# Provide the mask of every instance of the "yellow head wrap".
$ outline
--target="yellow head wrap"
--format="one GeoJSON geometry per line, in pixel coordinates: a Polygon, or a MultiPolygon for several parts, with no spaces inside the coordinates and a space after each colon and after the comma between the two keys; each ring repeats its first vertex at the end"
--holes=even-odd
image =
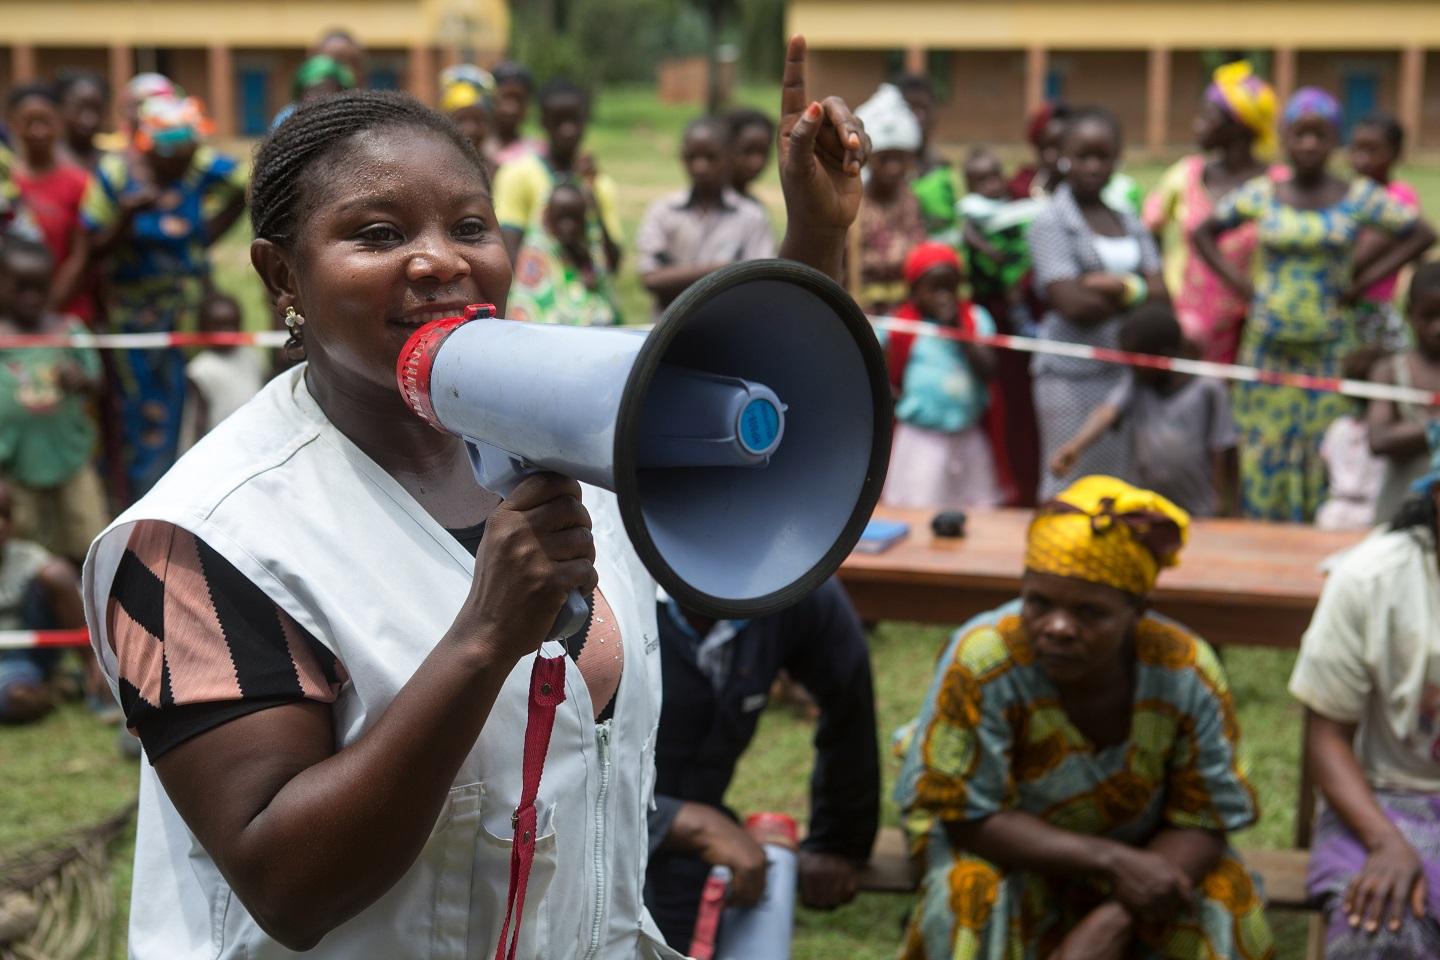
{"type": "Polygon", "coordinates": [[[447,114],[471,105],[482,104],[488,107],[488,100],[495,87],[493,77],[489,72],[470,64],[462,64],[445,70],[441,76],[441,96],[440,109],[447,114]]]}
{"type": "Polygon", "coordinates": [[[1254,73],[1250,64],[1244,60],[1221,66],[1214,71],[1211,84],[1206,93],[1206,97],[1254,133],[1256,153],[1263,159],[1268,159],[1274,155],[1277,139],[1276,126],[1278,103],[1274,89],[1254,73]]]}
{"type": "Polygon", "coordinates": [[[1029,570],[1108,585],[1139,597],[1149,594],[1161,569],[1175,564],[1188,533],[1189,515],[1160,495],[1107,476],[1090,476],[1080,479],[1038,510],[1029,528],[1025,563],[1029,570]]]}

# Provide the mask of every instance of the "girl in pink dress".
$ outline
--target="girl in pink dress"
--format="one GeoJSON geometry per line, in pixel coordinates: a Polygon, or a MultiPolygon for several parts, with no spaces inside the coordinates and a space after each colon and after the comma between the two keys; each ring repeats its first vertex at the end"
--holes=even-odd
{"type": "MultiPolygon", "coordinates": [[[[1248,63],[1238,62],[1217,69],[1195,120],[1197,143],[1206,152],[1187,156],[1173,165],[1145,203],[1142,220],[1158,238],[1172,222],[1178,225],[1183,241],[1166,250],[1166,280],[1174,295],[1175,312],[1186,337],[1199,347],[1205,360],[1233,363],[1249,305],[1194,254],[1190,238],[1193,230],[1208,218],[1216,203],[1239,185],[1266,172],[1265,162],[1274,150],[1276,101],[1272,88],[1253,74],[1248,63]]],[[[1223,236],[1220,249],[1226,260],[1248,273],[1256,249],[1257,229],[1251,224],[1223,236]]]]}

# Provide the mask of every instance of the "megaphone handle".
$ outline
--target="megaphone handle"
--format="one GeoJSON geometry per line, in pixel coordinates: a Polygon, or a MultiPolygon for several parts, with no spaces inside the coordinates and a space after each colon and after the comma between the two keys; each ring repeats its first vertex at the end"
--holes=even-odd
{"type": "MultiPolygon", "coordinates": [[[[507,499],[516,487],[524,478],[541,471],[523,460],[489,443],[466,438],[465,443],[475,476],[480,485],[507,499]]],[[[579,591],[571,591],[546,639],[561,641],[568,639],[582,629],[590,616],[590,606],[579,591]]]]}

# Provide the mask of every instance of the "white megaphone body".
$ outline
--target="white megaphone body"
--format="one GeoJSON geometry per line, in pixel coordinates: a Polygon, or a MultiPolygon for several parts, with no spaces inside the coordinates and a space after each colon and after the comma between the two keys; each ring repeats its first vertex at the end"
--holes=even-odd
{"type": "MultiPolygon", "coordinates": [[[[466,317],[431,322],[412,335],[397,361],[397,378],[408,405],[433,425],[465,439],[479,483],[504,497],[528,473],[547,469],[615,492],[628,536],[649,572],[683,606],[714,617],[747,618],[774,612],[799,600],[834,572],[855,544],[881,492],[890,448],[891,402],[883,355],[865,316],[841,288],[822,273],[792,262],[774,260],[740,263],[712,274],[682,293],[651,332],[522,323],[495,318],[493,309],[471,307],[466,317]]],[[[566,637],[583,625],[588,608],[576,593],[558,619],[552,637],[566,637]]]]}

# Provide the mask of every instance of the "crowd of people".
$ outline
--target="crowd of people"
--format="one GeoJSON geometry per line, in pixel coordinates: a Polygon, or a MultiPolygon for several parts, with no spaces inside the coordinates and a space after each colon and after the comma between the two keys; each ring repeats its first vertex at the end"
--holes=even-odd
{"type": "MultiPolygon", "coordinates": [[[[669,957],[687,949],[709,869],[729,867],[733,903],[755,903],[765,887],[765,853],[725,806],[725,793],[780,675],[806,688],[818,717],[808,833],[798,856],[801,901],[824,910],[850,901],[878,828],[881,788],[871,665],[859,616],[833,580],[783,613],[744,621],[709,618],[655,591],[625,539],[612,501],[554,475],[529,478],[504,502],[476,486],[461,445],[418,424],[397,400],[392,369],[405,321],[489,300],[511,319],[593,326],[622,323],[615,278],[627,258],[660,314],[686,287],[728,263],[783,255],[846,280],[867,312],[912,323],[881,332],[897,423],[884,502],[935,509],[1035,505],[1019,598],[962,626],[942,655],[920,714],[897,739],[904,761],[895,791],[923,880],[899,950],[904,958],[1274,957],[1261,891],[1227,838],[1260,816],[1223,667],[1202,638],[1147,608],[1159,571],[1178,562],[1193,517],[1222,514],[1383,530],[1335,568],[1291,679],[1325,798],[1309,883],[1329,912],[1329,958],[1440,956],[1440,691],[1428,662],[1440,645],[1440,578],[1435,564],[1440,432],[1427,408],[1058,356],[1035,357],[924,331],[937,327],[1440,389],[1440,264],[1419,262],[1435,239],[1412,188],[1392,178],[1405,135],[1390,117],[1369,117],[1351,132],[1349,180],[1330,171],[1343,124],[1333,96],[1305,87],[1284,106],[1244,62],[1218,68],[1195,117],[1196,146],[1147,196],[1121,170],[1124,132],[1107,109],[1047,104],[1027,124],[1035,161],[1008,175],[992,149],[971,147],[957,176],[935,140],[936,101],[925,77],[900,76],[858,107],[805,98],[803,41],[792,41],[779,120],[751,108],[693,120],[679,144],[687,186],[653,201],[628,242],[618,214],[619,187],[586,146],[590,94],[562,78],[539,85],[521,64],[446,69],[436,112],[401,94],[367,91],[364,49],[334,30],[307,57],[250,171],[211,145],[204,106],[162,75],[141,73],[119,92],[122,129],[104,133],[111,90],[82,72],[10,93],[0,169],[0,334],[234,332],[246,325],[239,302],[216,288],[208,252],[250,208],[253,264],[290,339],[284,359],[226,346],[112,351],[46,345],[7,349],[0,370],[0,627],[46,630],[89,623],[96,655],[84,687],[98,710],[110,689],[145,756],[129,949],[134,957],[171,957],[181,941],[218,955],[412,955],[416,945],[486,956],[501,938],[512,849],[528,845],[534,866],[522,954],[669,957]],[[540,647],[563,595],[592,591],[590,622],[555,653],[571,694],[555,717],[541,812],[521,774],[525,660],[540,647]],[[754,187],[778,146],[788,228],[782,243],[754,187]],[[533,100],[542,137],[525,133],[533,100]]],[[[54,653],[0,653],[0,718],[28,721],[53,705],[54,653]]]]}
{"type": "MultiPolygon", "coordinates": [[[[1273,90],[1242,61],[1217,68],[1195,117],[1197,151],[1174,164],[1147,197],[1121,169],[1125,138],[1118,120],[1105,108],[1046,104],[1027,127],[1036,160],[1008,177],[993,151],[978,145],[963,159],[964,195],[936,187],[951,174],[933,150],[934,105],[924,77],[899,77],[858,108],[875,146],[852,266],[853,287],[867,311],[979,333],[1000,332],[1060,342],[1238,364],[1269,371],[1427,386],[1424,328],[1440,273],[1421,260],[1435,239],[1412,187],[1392,175],[1404,147],[1404,132],[1392,117],[1377,114],[1357,122],[1349,141],[1350,178],[1331,171],[1344,120],[1337,100],[1319,88],[1301,88],[1281,110],[1273,90]],[[955,297],[924,305],[927,270],[941,270],[955,297]],[[936,243],[960,254],[963,272],[935,258],[936,243]]],[[[1076,477],[1103,472],[1157,490],[1199,517],[1218,513],[1339,528],[1365,528],[1390,519],[1407,484],[1424,470],[1423,409],[1256,382],[1227,387],[1072,356],[1004,351],[990,358],[963,341],[916,350],[913,335],[889,339],[899,425],[886,501],[898,506],[956,509],[1043,502],[1076,477]]]]}

